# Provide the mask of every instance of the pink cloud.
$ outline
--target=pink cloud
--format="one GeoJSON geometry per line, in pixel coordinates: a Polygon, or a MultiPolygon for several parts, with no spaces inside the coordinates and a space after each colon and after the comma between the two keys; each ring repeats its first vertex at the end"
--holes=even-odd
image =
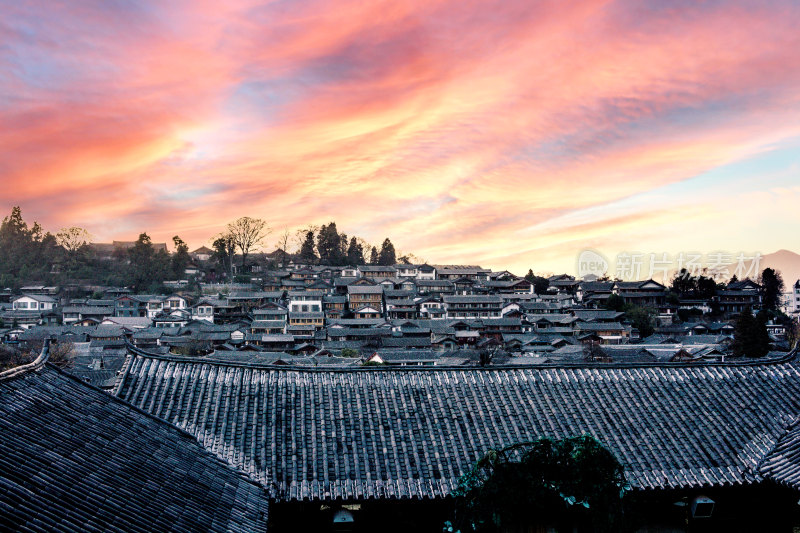
{"type": "MultiPolygon", "coordinates": [[[[203,244],[228,221],[244,214],[266,218],[277,228],[336,220],[342,229],[357,228],[376,243],[388,234],[404,251],[465,263],[475,254],[486,259],[524,261],[543,246],[521,241],[526,229],[559,214],[606,205],[761,153],[800,134],[800,35],[796,30],[800,15],[792,3],[755,7],[724,5],[648,10],[647,5],[589,1],[580,3],[442,2],[357,2],[233,3],[189,2],[122,8],[100,4],[55,4],[47,15],[35,4],[16,6],[0,25],[0,68],[12,74],[0,83],[7,105],[0,104],[1,206],[20,205],[48,227],[80,222],[102,238],[136,235],[141,228],[164,240],[177,232],[194,244],[203,244]]],[[[552,237],[563,248],[610,233],[637,238],[633,227],[608,219],[592,228],[576,227],[552,237]]]]}

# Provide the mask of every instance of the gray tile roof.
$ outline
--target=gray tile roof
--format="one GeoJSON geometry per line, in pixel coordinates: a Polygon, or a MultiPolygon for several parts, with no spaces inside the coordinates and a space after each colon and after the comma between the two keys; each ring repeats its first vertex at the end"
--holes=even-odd
{"type": "Polygon", "coordinates": [[[235,471],[185,432],[48,365],[35,367],[12,377],[0,377],[0,530],[31,532],[50,531],[266,531],[268,502],[265,490],[235,471]]]}
{"type": "Polygon", "coordinates": [[[348,285],[347,288],[349,294],[383,294],[383,287],[380,285],[348,285]]]}
{"type": "Polygon", "coordinates": [[[779,441],[777,445],[767,457],[761,466],[760,473],[770,478],[779,483],[790,487],[796,490],[800,490],[800,420],[796,420],[792,425],[787,432],[779,441]]]}
{"type": "Polygon", "coordinates": [[[762,479],[756,469],[800,410],[800,363],[793,359],[756,363],[644,365],[634,363],[592,367],[540,365],[519,368],[399,370],[280,370],[249,365],[214,365],[177,357],[147,355],[140,352],[131,361],[115,394],[193,433],[223,458],[271,489],[278,501],[392,498],[445,496],[455,488],[458,477],[489,449],[544,436],[559,438],[589,433],[605,443],[624,465],[629,482],[636,488],[693,488],[754,483],[762,479]]]}

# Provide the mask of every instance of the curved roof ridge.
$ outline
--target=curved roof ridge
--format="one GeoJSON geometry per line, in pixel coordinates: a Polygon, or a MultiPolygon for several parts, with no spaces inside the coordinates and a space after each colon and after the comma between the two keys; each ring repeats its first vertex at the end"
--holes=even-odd
{"type": "Polygon", "coordinates": [[[510,366],[470,366],[441,364],[433,366],[413,366],[400,368],[377,366],[351,366],[340,368],[322,368],[297,365],[284,365],[278,366],[267,363],[228,361],[149,352],[126,342],[126,347],[130,353],[143,357],[183,363],[198,363],[222,366],[291,371],[320,372],[389,372],[401,370],[405,372],[409,371],[430,372],[461,370],[486,371],[495,371],[521,369],[546,369],[561,368],[565,369],[640,368],[697,368],[720,367],[748,367],[776,365],[795,361],[798,351],[798,347],[778,357],[766,357],[758,359],[717,361],[689,362],[613,362],[609,363],[561,362],[530,364],[522,364],[510,366]]]}
{"type": "Polygon", "coordinates": [[[43,367],[49,358],[50,339],[45,339],[43,343],[43,347],[38,357],[32,362],[9,369],[0,373],[0,382],[9,379],[34,371],[38,370],[43,367]]]}

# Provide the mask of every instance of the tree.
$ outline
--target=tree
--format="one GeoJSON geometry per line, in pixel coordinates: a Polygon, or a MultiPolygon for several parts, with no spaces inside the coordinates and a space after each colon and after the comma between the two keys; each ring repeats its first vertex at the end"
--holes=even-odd
{"type": "Polygon", "coordinates": [[[463,531],[490,532],[527,530],[531,520],[569,520],[570,516],[587,518],[593,531],[618,531],[622,529],[622,499],[629,486],[625,480],[623,467],[613,454],[591,436],[585,435],[559,440],[544,438],[537,441],[514,444],[498,450],[491,450],[477,462],[471,471],[461,477],[453,494],[455,498],[456,523],[447,526],[463,531]]]}
{"type": "Polygon", "coordinates": [[[800,321],[797,319],[791,319],[787,317],[788,320],[785,321],[784,324],[786,328],[786,338],[789,345],[790,349],[795,349],[798,345],[798,340],[800,340],[800,321]]]}
{"type": "Polygon", "coordinates": [[[734,356],[739,357],[746,357],[757,358],[762,357],[767,354],[770,348],[769,337],[766,328],[765,322],[754,317],[749,308],[738,316],[735,323],[734,340],[731,346],[734,356]]]}
{"type": "Polygon", "coordinates": [[[62,247],[69,253],[75,253],[82,247],[87,245],[91,242],[92,238],[91,234],[86,230],[80,227],[72,226],[73,227],[63,228],[57,233],[55,237],[58,245],[62,247]]]}
{"type": "Polygon", "coordinates": [[[535,294],[541,294],[546,292],[549,286],[549,282],[548,278],[536,275],[534,273],[530,268],[528,272],[525,276],[526,280],[533,284],[535,294]]]}
{"type": "Polygon", "coordinates": [[[604,305],[606,309],[615,311],[620,312],[624,310],[625,306],[625,302],[624,298],[619,295],[613,292],[606,300],[604,305]]]}
{"type": "Polygon", "coordinates": [[[232,264],[236,246],[231,236],[227,234],[221,234],[213,241],[212,246],[214,250],[214,257],[223,271],[227,273],[230,278],[232,278],[232,264]]]}
{"type": "Polygon", "coordinates": [[[280,250],[281,254],[281,258],[280,265],[282,269],[287,263],[289,240],[290,242],[290,234],[289,229],[285,227],[278,241],[278,246],[280,250]]]}
{"type": "Polygon", "coordinates": [[[396,264],[396,258],[395,249],[389,238],[386,238],[383,242],[381,247],[380,254],[378,258],[378,264],[382,266],[390,266],[396,264]]]}
{"type": "Polygon", "coordinates": [[[10,287],[17,287],[22,280],[39,279],[43,280],[49,276],[51,265],[57,254],[57,245],[55,237],[48,233],[44,233],[42,228],[36,221],[30,229],[22,217],[20,206],[14,206],[10,215],[5,217],[0,225],[0,250],[2,250],[2,259],[0,263],[0,285],[10,287]]]}
{"type": "Polygon", "coordinates": [[[341,266],[347,264],[347,238],[345,234],[340,235],[337,230],[336,223],[332,222],[327,225],[321,226],[317,236],[317,250],[319,254],[320,264],[336,266],[341,266]]]}
{"type": "Polygon", "coordinates": [[[300,262],[304,264],[317,264],[318,258],[315,249],[315,244],[314,233],[312,230],[308,230],[305,235],[305,239],[302,243],[299,254],[300,262]]]}
{"type": "Polygon", "coordinates": [[[0,372],[25,364],[32,362],[36,357],[32,358],[30,353],[21,350],[15,347],[3,344],[0,344],[0,372]]]}
{"type": "Polygon", "coordinates": [[[251,250],[256,248],[262,245],[265,238],[271,231],[265,220],[244,216],[228,224],[225,232],[234,244],[241,251],[242,257],[242,270],[246,265],[246,259],[251,250]]]}
{"type": "Polygon", "coordinates": [[[87,230],[82,228],[73,226],[74,227],[62,228],[55,236],[56,244],[65,250],[68,262],[68,270],[72,270],[77,267],[79,259],[79,255],[91,241],[92,237],[87,230]]]}
{"type": "Polygon", "coordinates": [[[681,305],[680,304],[680,300],[679,295],[675,292],[671,290],[668,290],[666,296],[666,303],[670,305],[677,306],[681,305]]]}
{"type": "Polygon", "coordinates": [[[375,246],[374,245],[371,249],[369,264],[371,265],[375,265],[379,264],[379,257],[378,252],[375,246]]]}
{"type": "Polygon", "coordinates": [[[339,238],[339,248],[337,252],[337,266],[344,266],[348,264],[347,252],[349,247],[348,242],[349,244],[348,236],[344,233],[340,233],[339,238]]]}
{"type": "Polygon", "coordinates": [[[782,296],[784,289],[784,282],[779,271],[769,268],[765,268],[760,277],[760,284],[762,285],[764,293],[763,307],[768,310],[777,312],[779,310],[782,296]]]}
{"type": "Polygon", "coordinates": [[[359,353],[358,350],[351,348],[343,348],[341,352],[341,356],[344,357],[358,357],[359,353]]]}
{"type": "Polygon", "coordinates": [[[136,291],[156,289],[170,276],[172,270],[169,256],[165,250],[155,251],[151,239],[146,233],[141,233],[134,245],[126,251],[129,261],[127,278],[136,291]]]}
{"type": "Polygon", "coordinates": [[[716,281],[712,277],[708,277],[701,275],[696,278],[696,293],[698,298],[705,299],[711,299],[715,295],[718,288],[716,281]]]}
{"type": "Polygon", "coordinates": [[[181,279],[187,267],[191,261],[191,258],[188,252],[188,246],[179,236],[175,235],[172,239],[176,249],[176,251],[171,259],[171,267],[173,275],[175,279],[181,279]]]}
{"type": "Polygon", "coordinates": [[[641,338],[648,337],[654,333],[654,318],[652,310],[650,308],[633,305],[627,305],[625,308],[625,317],[628,322],[639,331],[641,338]]]}
{"type": "Polygon", "coordinates": [[[349,245],[347,251],[347,261],[349,265],[354,266],[360,265],[364,263],[364,251],[362,245],[358,241],[356,237],[351,237],[349,245]]]}
{"type": "Polygon", "coordinates": [[[672,288],[678,295],[688,295],[696,289],[695,278],[691,276],[686,268],[682,268],[672,281],[672,288]]]}
{"type": "Polygon", "coordinates": [[[673,280],[671,288],[675,292],[680,296],[687,297],[705,299],[710,299],[715,295],[718,288],[716,281],[711,277],[703,275],[693,276],[683,267],[673,280]]]}

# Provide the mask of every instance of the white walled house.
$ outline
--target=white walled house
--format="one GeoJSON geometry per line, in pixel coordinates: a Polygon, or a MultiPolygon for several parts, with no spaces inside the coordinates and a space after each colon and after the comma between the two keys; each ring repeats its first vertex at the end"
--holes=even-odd
{"type": "Polygon", "coordinates": [[[311,299],[291,299],[289,303],[289,310],[294,313],[322,312],[322,300],[316,295],[311,299]]]}
{"type": "Polygon", "coordinates": [[[416,278],[418,275],[418,268],[416,265],[406,264],[396,264],[394,266],[397,272],[397,277],[404,278],[416,278]]]}
{"type": "Polygon", "coordinates": [[[796,318],[800,313],[800,280],[797,280],[792,286],[790,290],[784,293],[785,303],[785,313],[796,318]]]}
{"type": "Polygon", "coordinates": [[[191,308],[191,318],[195,320],[200,320],[208,322],[214,324],[214,308],[213,304],[205,300],[201,300],[201,301],[191,308]]]}
{"type": "Polygon", "coordinates": [[[416,279],[421,280],[432,280],[436,279],[437,273],[435,268],[428,264],[424,264],[417,267],[416,279]]]}
{"type": "Polygon", "coordinates": [[[184,297],[177,295],[170,296],[164,301],[163,306],[165,311],[171,311],[188,308],[188,301],[184,297]]]}
{"type": "Polygon", "coordinates": [[[164,300],[159,297],[156,297],[148,299],[146,307],[146,316],[151,319],[155,318],[158,315],[164,310],[164,300]]]}
{"type": "Polygon", "coordinates": [[[23,295],[13,300],[13,310],[30,311],[41,311],[52,310],[56,303],[54,299],[48,296],[42,295],[23,295]]]}

